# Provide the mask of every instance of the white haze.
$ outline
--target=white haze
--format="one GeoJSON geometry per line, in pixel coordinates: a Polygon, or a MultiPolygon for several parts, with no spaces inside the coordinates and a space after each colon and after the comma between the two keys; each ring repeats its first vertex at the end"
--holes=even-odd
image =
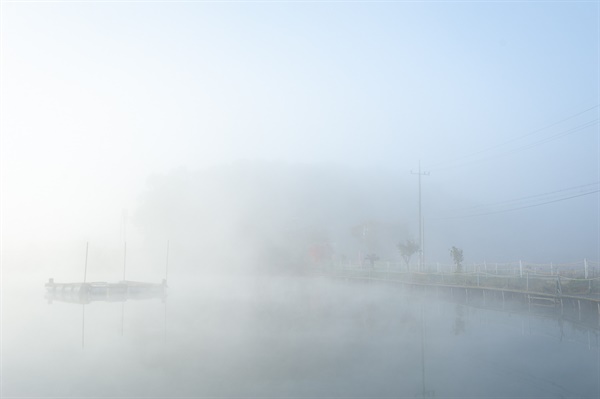
{"type": "MultiPolygon", "coordinates": [[[[393,241],[418,235],[418,194],[416,173],[419,161],[432,174],[423,178],[423,213],[429,261],[446,262],[449,246],[463,247],[468,261],[573,261],[598,257],[598,194],[492,216],[445,220],[455,209],[529,197],[600,181],[598,126],[598,49],[596,5],[591,3],[369,3],[347,4],[313,3],[138,3],[8,3],[2,8],[2,243],[4,251],[80,246],[88,240],[98,246],[121,247],[124,209],[131,223],[154,176],[176,177],[183,170],[214,180],[243,160],[257,166],[255,190],[269,192],[254,205],[268,212],[280,181],[286,181],[281,193],[289,212],[279,214],[293,220],[295,208],[311,208],[300,217],[322,219],[322,229],[343,229],[365,220],[404,225],[393,241]],[[320,174],[316,182],[302,182],[305,174],[320,174]],[[360,196],[360,205],[343,199],[360,196]],[[298,197],[291,196],[297,182],[298,197]]],[[[221,214],[238,182],[230,179],[212,194],[221,214]]],[[[130,226],[128,240],[164,234],[130,226]]],[[[387,258],[393,248],[381,248],[387,258]]],[[[332,240],[343,240],[336,230],[332,240]]],[[[203,185],[201,176],[192,184],[203,185]]],[[[150,224],[138,218],[138,226],[150,224]]]]}
{"type": "Polygon", "coordinates": [[[439,396],[553,396],[597,396],[597,346],[587,350],[575,344],[588,329],[575,324],[562,342],[563,326],[545,319],[469,310],[391,287],[333,281],[315,275],[342,263],[361,263],[367,254],[376,254],[382,262],[401,262],[396,244],[407,239],[419,240],[419,166],[421,175],[425,262],[452,263],[448,251],[453,245],[464,250],[465,262],[599,262],[600,256],[599,22],[597,2],[76,2],[1,2],[0,209],[2,304],[2,393],[11,396],[335,396],[411,396],[420,391],[420,320],[430,327],[429,351],[439,396]],[[44,300],[44,284],[50,277],[59,282],[78,282],[135,280],[159,282],[168,277],[167,301],[102,302],[81,306],[44,300]],[[514,364],[524,347],[532,350],[527,363],[514,364]],[[313,250],[325,247],[331,251],[316,261],[313,250]],[[572,365],[564,371],[553,355],[572,365]],[[524,335],[525,323],[540,334],[524,335]],[[483,372],[478,382],[464,377],[483,372]]]}

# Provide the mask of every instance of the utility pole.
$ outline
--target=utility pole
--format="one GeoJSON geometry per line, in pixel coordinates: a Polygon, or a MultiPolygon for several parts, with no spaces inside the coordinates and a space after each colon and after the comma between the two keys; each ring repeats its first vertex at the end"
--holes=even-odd
{"type": "Polygon", "coordinates": [[[411,169],[411,174],[414,174],[418,175],[419,202],[419,268],[421,271],[424,266],[424,259],[423,242],[424,241],[423,232],[422,206],[421,181],[421,176],[425,176],[429,175],[429,172],[421,172],[421,164],[419,159],[419,164],[418,172],[413,172],[411,169]]]}

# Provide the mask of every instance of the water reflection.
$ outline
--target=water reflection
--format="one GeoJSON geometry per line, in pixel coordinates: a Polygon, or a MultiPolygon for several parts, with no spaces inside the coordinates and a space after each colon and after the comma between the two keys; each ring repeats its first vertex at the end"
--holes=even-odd
{"type": "Polygon", "coordinates": [[[598,397],[598,330],[563,319],[529,312],[525,305],[520,313],[510,306],[504,311],[488,297],[489,308],[453,302],[447,298],[432,299],[429,292],[416,292],[382,284],[367,284],[308,277],[295,279],[271,278],[216,278],[192,279],[169,292],[169,336],[166,340],[166,304],[159,301],[93,301],[77,306],[58,301],[52,307],[31,301],[29,310],[38,317],[13,319],[7,332],[11,345],[4,347],[4,394],[8,396],[117,396],[308,397],[449,397],[503,397],[561,396],[598,397]],[[31,340],[12,332],[44,329],[44,345],[32,345],[31,340]],[[86,346],[82,352],[78,335],[80,322],[84,327],[80,342],[86,346]],[[64,367],[53,367],[58,359],[65,362],[64,367]]]}
{"type": "Polygon", "coordinates": [[[425,350],[425,327],[424,310],[422,305],[421,310],[421,352],[422,374],[422,390],[421,395],[423,398],[428,397],[435,397],[435,390],[427,388],[426,379],[426,373],[425,350]]]}
{"type": "Polygon", "coordinates": [[[82,305],[81,316],[81,348],[85,349],[85,307],[93,302],[121,302],[121,325],[120,329],[121,337],[124,333],[125,315],[125,302],[131,300],[139,300],[160,299],[164,305],[164,338],[166,341],[166,293],[167,285],[165,279],[161,284],[157,284],[128,281],[122,281],[114,284],[103,282],[77,283],[57,283],[51,278],[45,286],[46,290],[45,298],[51,305],[54,301],[72,304],[82,305]]]}
{"type": "Polygon", "coordinates": [[[454,328],[453,330],[455,335],[457,335],[461,334],[465,332],[464,308],[465,307],[458,304],[455,307],[455,315],[456,313],[454,324],[454,328]]]}

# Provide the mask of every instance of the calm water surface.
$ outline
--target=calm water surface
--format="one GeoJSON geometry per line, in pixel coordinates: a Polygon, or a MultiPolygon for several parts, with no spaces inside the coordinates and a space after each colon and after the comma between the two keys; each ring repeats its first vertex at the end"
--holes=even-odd
{"type": "Polygon", "coordinates": [[[158,299],[109,303],[97,302],[85,305],[45,301],[43,279],[13,285],[3,282],[2,397],[346,397],[544,397],[574,397],[597,398],[600,394],[598,330],[533,314],[475,308],[431,298],[386,285],[336,281],[315,277],[195,277],[171,282],[166,302],[158,299]]]}

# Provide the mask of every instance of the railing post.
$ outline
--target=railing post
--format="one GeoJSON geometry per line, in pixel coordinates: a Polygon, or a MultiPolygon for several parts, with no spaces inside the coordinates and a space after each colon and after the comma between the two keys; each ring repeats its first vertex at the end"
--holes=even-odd
{"type": "Polygon", "coordinates": [[[588,264],[587,259],[584,259],[584,278],[587,279],[588,277],[588,264]]]}
{"type": "Polygon", "coordinates": [[[521,279],[523,276],[523,267],[521,259],[519,262],[519,272],[521,279]]]}

